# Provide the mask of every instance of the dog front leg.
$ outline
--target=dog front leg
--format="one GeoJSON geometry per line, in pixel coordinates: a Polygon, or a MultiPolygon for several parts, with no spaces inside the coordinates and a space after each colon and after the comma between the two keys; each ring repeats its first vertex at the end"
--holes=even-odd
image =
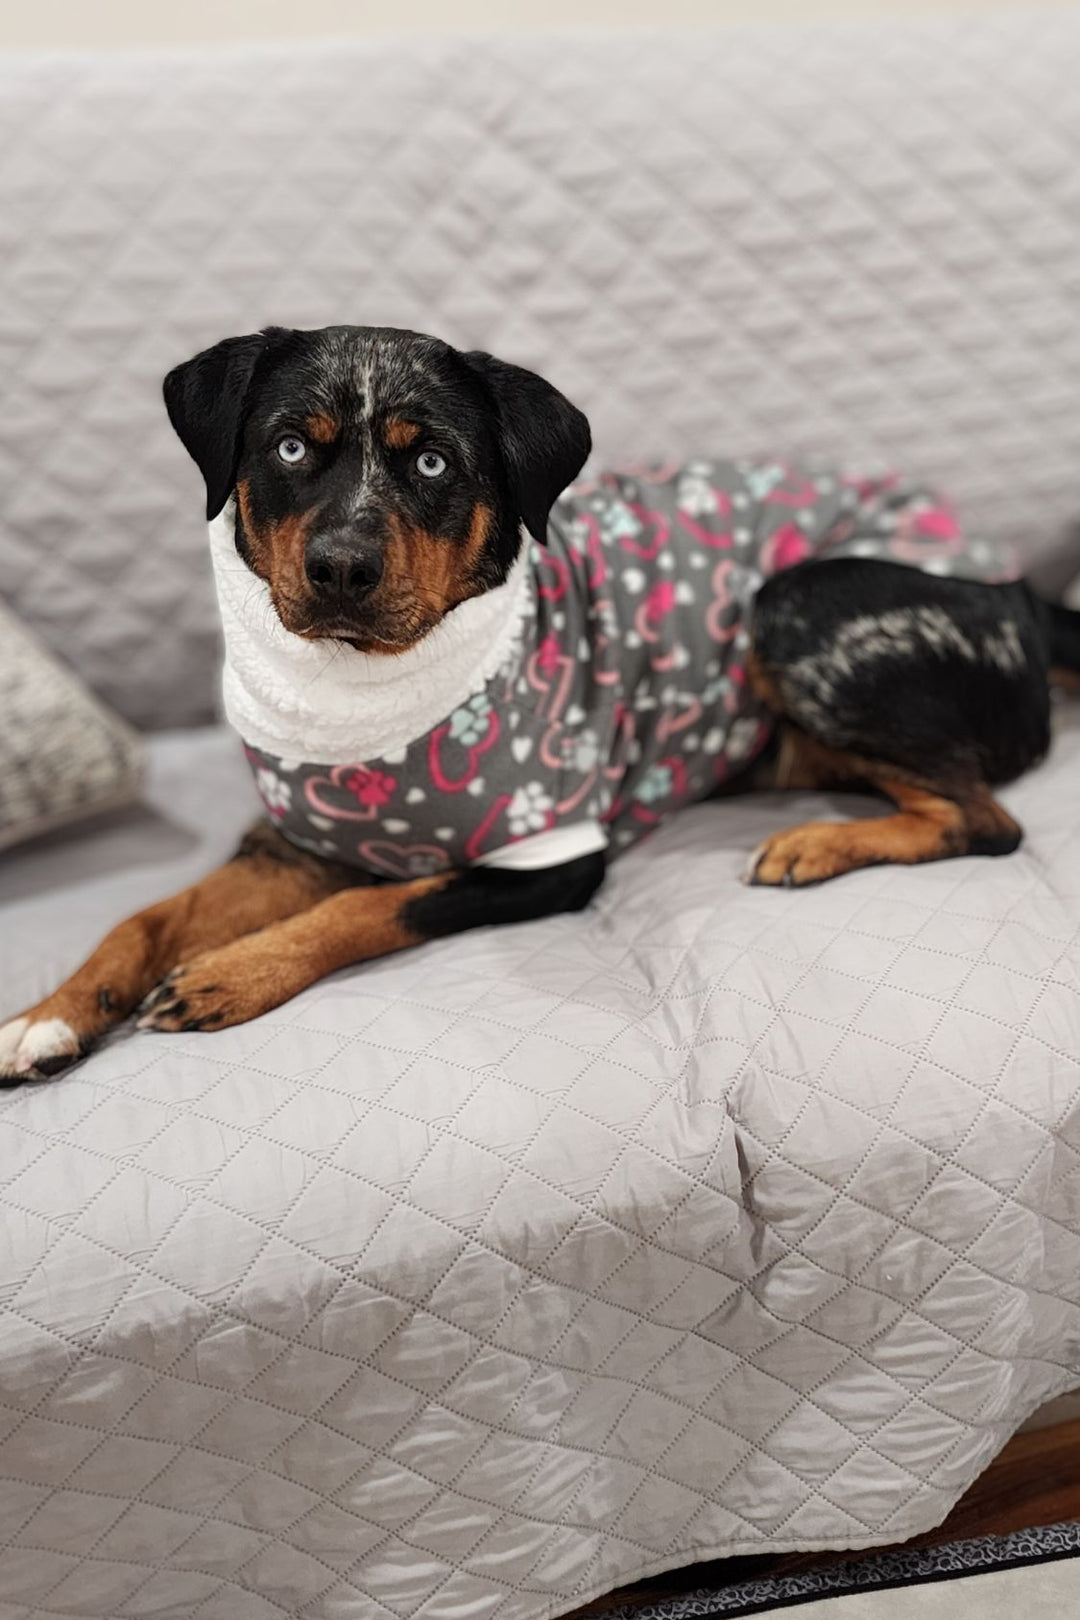
{"type": "Polygon", "coordinates": [[[519,871],[477,867],[409,881],[337,892],[308,909],[229,944],[202,953],[176,967],[147,1001],[139,1026],[164,1031],[187,1029],[215,1030],[245,1022],[278,1006],[329,973],[397,950],[479,926],[518,922],[585,906],[604,877],[604,857],[599,852],[540,871],[519,871]]]}
{"type": "Polygon", "coordinates": [[[176,964],[304,910],[356,878],[343,868],[313,859],[286,842],[271,825],[260,823],[245,837],[234,858],[195,885],[117,924],[73,976],[42,1002],[0,1027],[0,1087],[54,1076],[86,1054],[105,1031],[122,1022],[176,964]]]}

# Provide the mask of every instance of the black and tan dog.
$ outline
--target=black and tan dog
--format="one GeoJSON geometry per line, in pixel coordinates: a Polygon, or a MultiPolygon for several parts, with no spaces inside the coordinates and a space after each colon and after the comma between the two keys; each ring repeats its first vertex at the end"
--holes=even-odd
{"type": "MultiPolygon", "coordinates": [[[[276,330],[225,341],[172,372],[164,385],[170,418],[205,477],[210,518],[236,495],[235,566],[266,589],[280,627],[299,642],[336,644],[343,658],[402,659],[470,605],[505,588],[532,537],[543,540],[551,508],[590,451],[587,421],[564,397],[532,373],[410,333],[367,327],[305,333],[276,330]]],[[[1049,681],[1053,666],[1080,671],[1080,616],[1041,603],[1023,583],[993,585],[943,578],[888,562],[843,559],[794,565],[766,581],[754,602],[748,668],[774,733],[746,780],[790,788],[857,785],[892,800],[894,812],[872,819],[802,825],[769,839],[754,857],[751,880],[762,885],[813,883],[866,865],[1013,851],[1022,834],[993,791],[1037,762],[1049,745],[1049,681]]],[[[281,833],[271,818],[254,827],[224,868],[118,925],[64,986],[0,1030],[0,1080],[9,1085],[53,1076],[90,1050],[100,1036],[141,1007],[141,1024],[157,1030],[214,1030],[254,1018],[339,968],[459,931],[583,908],[603,880],[606,856],[600,847],[517,869],[475,861],[384,881],[281,833]]]]}

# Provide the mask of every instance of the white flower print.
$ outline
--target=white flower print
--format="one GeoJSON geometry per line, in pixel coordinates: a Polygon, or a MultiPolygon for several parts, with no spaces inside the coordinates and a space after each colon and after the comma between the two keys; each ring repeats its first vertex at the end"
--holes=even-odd
{"type": "Polygon", "coordinates": [[[707,473],[687,471],[679,478],[677,492],[677,506],[691,517],[703,517],[717,512],[718,504],[716,493],[709,483],[707,473]]]}
{"type": "Polygon", "coordinates": [[[734,721],[729,731],[727,741],[727,752],[730,759],[737,762],[745,758],[757,740],[761,729],[761,723],[755,717],[744,717],[734,721]]]}
{"type": "Polygon", "coordinates": [[[417,852],[408,851],[403,852],[402,863],[404,874],[409,877],[422,877],[432,875],[441,869],[441,863],[434,855],[417,852]]]}
{"type": "Polygon", "coordinates": [[[542,783],[534,781],[516,790],[507,809],[507,818],[511,833],[516,837],[545,830],[548,822],[548,814],[553,808],[553,799],[545,790],[542,783]]]}
{"type": "Polygon", "coordinates": [[[583,728],[579,733],[564,739],[563,747],[566,764],[582,774],[589,772],[596,764],[600,751],[599,740],[596,731],[591,728],[583,728]]]}
{"type": "Polygon", "coordinates": [[[580,554],[585,555],[587,551],[590,534],[590,526],[583,517],[573,517],[567,526],[567,538],[572,547],[580,554]]]}
{"type": "Polygon", "coordinates": [[[256,786],[265,806],[272,816],[281,817],[287,813],[291,805],[292,791],[290,783],[266,766],[259,768],[256,773],[256,786]]]}
{"type": "Polygon", "coordinates": [[[597,624],[601,632],[610,640],[617,640],[619,635],[619,621],[612,602],[605,599],[596,605],[595,614],[597,624]]]}

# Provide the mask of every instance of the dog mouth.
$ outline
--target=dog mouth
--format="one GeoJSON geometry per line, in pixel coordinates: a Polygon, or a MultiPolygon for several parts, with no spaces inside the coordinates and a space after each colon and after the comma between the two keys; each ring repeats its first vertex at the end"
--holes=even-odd
{"type": "Polygon", "coordinates": [[[309,643],[330,642],[373,656],[395,656],[407,651],[436,627],[444,616],[433,604],[419,600],[410,593],[396,593],[393,600],[351,603],[346,601],[320,604],[302,596],[272,594],[275,613],[284,629],[309,643]]]}
{"type": "Polygon", "coordinates": [[[321,623],[299,627],[293,632],[310,641],[329,640],[343,642],[359,650],[366,638],[360,628],[346,621],[334,621],[327,623],[321,623]]]}
{"type": "Polygon", "coordinates": [[[291,627],[293,632],[309,642],[330,641],[349,646],[353,650],[371,655],[393,656],[401,654],[410,648],[433,628],[437,620],[427,620],[417,625],[402,623],[391,628],[377,624],[366,624],[346,619],[320,620],[291,627]]]}

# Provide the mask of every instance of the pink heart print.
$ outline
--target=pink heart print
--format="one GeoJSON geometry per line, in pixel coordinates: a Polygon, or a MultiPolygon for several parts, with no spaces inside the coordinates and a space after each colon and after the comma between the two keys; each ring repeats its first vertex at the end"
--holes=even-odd
{"type": "Polygon", "coordinates": [[[447,850],[431,845],[401,846],[390,842],[378,840],[364,840],[358,846],[358,852],[365,863],[395,878],[405,880],[447,869],[451,864],[447,850]]]}
{"type": "Polygon", "coordinates": [[[335,820],[360,821],[374,821],[391,799],[397,786],[396,779],[387,773],[360,764],[332,766],[327,775],[309,777],[304,783],[304,792],[308,802],[318,813],[335,820]],[[330,803],[323,797],[324,791],[332,791],[348,798],[345,804],[336,799],[330,803]],[[359,809],[351,808],[352,804],[360,805],[359,809]]]}

